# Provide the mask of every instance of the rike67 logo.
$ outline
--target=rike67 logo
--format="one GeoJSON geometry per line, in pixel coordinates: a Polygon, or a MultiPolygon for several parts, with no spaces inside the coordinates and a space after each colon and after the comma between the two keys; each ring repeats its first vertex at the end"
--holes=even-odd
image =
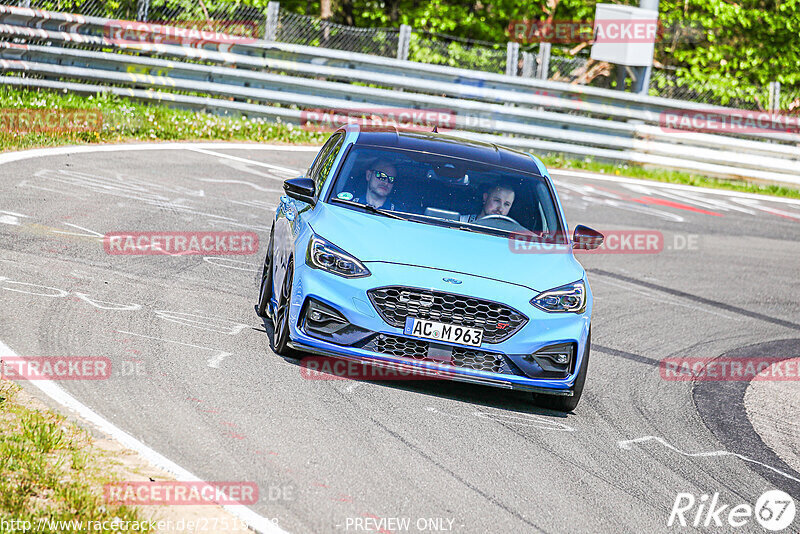
{"type": "Polygon", "coordinates": [[[724,502],[718,492],[696,496],[691,493],[678,493],[667,522],[668,527],[686,527],[703,528],[726,527],[748,531],[753,529],[741,528],[751,524],[755,520],[764,529],[775,532],[783,530],[791,525],[796,515],[795,503],[791,496],[781,490],[770,490],[762,494],[756,501],[754,506],[748,503],[733,504],[724,502]]]}

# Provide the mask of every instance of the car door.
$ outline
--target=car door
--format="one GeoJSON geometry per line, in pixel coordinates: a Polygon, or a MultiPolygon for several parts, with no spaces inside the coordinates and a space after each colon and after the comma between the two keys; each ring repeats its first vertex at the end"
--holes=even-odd
{"type": "MultiPolygon", "coordinates": [[[[307,218],[313,207],[307,203],[293,199],[284,194],[280,199],[275,220],[273,260],[276,266],[273,279],[273,295],[278,295],[283,283],[287,267],[294,253],[297,238],[305,229],[307,218]]],[[[341,149],[344,139],[344,133],[337,132],[325,143],[307,172],[306,176],[315,181],[316,197],[320,193],[322,186],[332,170],[334,162],[341,149]]]]}

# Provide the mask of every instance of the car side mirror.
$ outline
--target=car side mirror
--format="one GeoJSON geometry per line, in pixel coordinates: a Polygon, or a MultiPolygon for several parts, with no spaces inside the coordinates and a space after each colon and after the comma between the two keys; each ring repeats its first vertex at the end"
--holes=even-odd
{"type": "Polygon", "coordinates": [[[603,234],[597,231],[583,225],[577,225],[574,231],[573,238],[573,249],[586,250],[593,250],[598,248],[602,245],[604,238],[603,234]]]}
{"type": "Polygon", "coordinates": [[[303,177],[299,177],[297,178],[289,179],[284,181],[284,190],[289,197],[312,205],[316,205],[315,190],[315,183],[311,178],[303,177]]]}

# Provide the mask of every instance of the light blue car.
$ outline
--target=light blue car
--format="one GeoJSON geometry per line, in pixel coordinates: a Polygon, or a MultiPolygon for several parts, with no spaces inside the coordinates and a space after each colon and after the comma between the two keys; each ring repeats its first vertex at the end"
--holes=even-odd
{"type": "Polygon", "coordinates": [[[572,247],[589,249],[601,246],[603,235],[579,225],[570,241],[560,203],[546,168],[534,155],[439,134],[349,125],[336,131],[322,148],[305,176],[286,181],[271,231],[256,309],[259,316],[272,318],[274,352],[283,355],[299,352],[359,361],[379,368],[412,371],[424,376],[529,391],[537,401],[564,412],[575,409],[585,384],[591,335],[592,296],[584,268],[573,258],[572,247]]]}

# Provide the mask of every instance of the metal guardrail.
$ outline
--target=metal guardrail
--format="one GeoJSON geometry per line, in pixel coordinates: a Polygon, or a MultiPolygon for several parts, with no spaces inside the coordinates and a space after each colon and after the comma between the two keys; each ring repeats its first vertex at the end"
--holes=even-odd
{"type": "Polygon", "coordinates": [[[524,149],[634,162],[726,177],[737,177],[800,185],[800,136],[764,129],[738,136],[665,131],[658,126],[661,112],[712,110],[725,114],[734,110],[587,87],[508,76],[288,44],[221,37],[194,42],[192,47],[169,43],[169,31],[156,25],[141,25],[136,35],[146,41],[137,42],[114,39],[115,33],[125,22],[4,6],[0,5],[0,66],[6,76],[0,76],[0,84],[46,88],[62,88],[87,93],[106,90],[148,101],[158,100],[177,106],[272,117],[299,123],[304,116],[298,108],[367,109],[378,111],[389,108],[444,109],[453,113],[455,129],[463,135],[524,149]],[[213,97],[199,97],[185,93],[203,93],[213,97]]]}
{"type": "MultiPolygon", "coordinates": [[[[622,118],[636,119],[657,124],[659,113],[666,110],[733,111],[728,108],[697,103],[628,93],[579,85],[508,76],[472,70],[399,60],[379,56],[276,42],[241,38],[235,38],[225,41],[210,39],[200,42],[195,49],[220,50],[243,55],[279,58],[291,57],[291,61],[343,67],[347,70],[385,74],[396,73],[407,78],[456,82],[461,88],[461,92],[471,97],[480,97],[484,89],[501,89],[525,93],[528,98],[517,104],[544,105],[560,105],[546,96],[555,95],[560,100],[574,100],[571,108],[579,111],[592,112],[591,103],[608,103],[610,108],[595,111],[622,118]],[[622,113],[627,107],[639,114],[622,113]]],[[[107,37],[126,22],[63,13],[39,11],[0,5],[0,20],[8,14],[34,22],[24,26],[61,31],[67,30],[74,40],[77,35],[101,37],[100,42],[112,43],[107,37]]],[[[160,36],[164,37],[163,25],[136,23],[137,33],[144,37],[152,36],[154,41],[160,36]]],[[[137,46],[144,52],[155,53],[164,45],[141,43],[137,46]]],[[[508,95],[489,95],[488,98],[508,102],[508,95]]],[[[788,141],[797,141],[797,136],[780,138],[788,141]]],[[[426,90],[417,84],[417,90],[426,90]]]]}

